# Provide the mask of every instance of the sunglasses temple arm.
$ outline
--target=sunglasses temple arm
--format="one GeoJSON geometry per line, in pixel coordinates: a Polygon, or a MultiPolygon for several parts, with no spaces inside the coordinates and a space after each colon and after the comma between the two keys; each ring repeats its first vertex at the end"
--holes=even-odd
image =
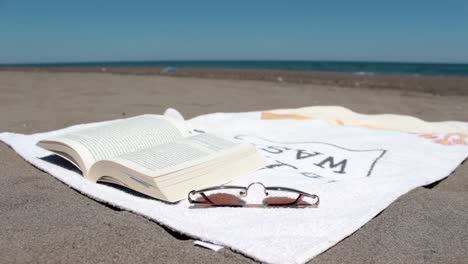
{"type": "Polygon", "coordinates": [[[296,204],[304,197],[309,197],[313,199],[316,199],[316,202],[310,205],[313,206],[311,207],[317,208],[319,204],[320,201],[319,196],[315,195],[310,195],[302,193],[300,193],[296,200],[291,204],[296,204]]]}
{"type": "Polygon", "coordinates": [[[316,202],[311,205],[316,208],[319,206],[320,200],[319,196],[317,195],[306,195],[311,198],[316,199],[316,202]]]}
{"type": "Polygon", "coordinates": [[[188,195],[188,199],[190,203],[197,204],[214,204],[204,193],[204,192],[191,191],[188,195]],[[196,193],[199,193],[207,202],[200,201],[194,200],[190,196],[196,193]]]}
{"type": "Polygon", "coordinates": [[[291,203],[293,205],[297,204],[304,196],[301,192],[295,201],[291,203]]]}
{"type": "Polygon", "coordinates": [[[209,202],[209,204],[215,204],[203,193],[205,192],[201,192],[200,194],[205,200],[209,202]]]}

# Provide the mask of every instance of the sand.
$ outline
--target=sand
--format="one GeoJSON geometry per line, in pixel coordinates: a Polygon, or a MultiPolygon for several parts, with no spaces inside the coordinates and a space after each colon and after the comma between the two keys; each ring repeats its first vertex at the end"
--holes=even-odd
{"type": "Polygon", "coordinates": [[[376,89],[380,90],[385,89],[429,93],[435,95],[461,95],[468,96],[468,77],[452,76],[434,76],[400,75],[362,74],[316,71],[265,70],[257,69],[222,69],[218,68],[214,69],[200,68],[177,68],[176,73],[167,73],[164,68],[150,67],[135,67],[131,68],[125,67],[46,67],[42,68],[38,67],[8,67],[0,66],[0,71],[39,72],[53,72],[57,73],[72,72],[101,73],[103,72],[124,75],[139,75],[189,77],[195,77],[208,79],[251,80],[259,80],[300,84],[311,84],[344,87],[352,87],[376,89]]]}
{"type": "MultiPolygon", "coordinates": [[[[106,73],[58,73],[1,71],[0,76],[0,130],[22,133],[34,133],[52,130],[75,124],[112,119],[148,113],[161,113],[168,107],[175,107],[188,118],[201,114],[219,111],[244,111],[319,105],[341,105],[358,112],[371,114],[387,112],[412,115],[431,121],[453,120],[468,121],[468,95],[448,93],[442,96],[420,90],[365,88],[251,80],[184,78],[149,75],[117,75],[106,73]]],[[[24,161],[4,144],[0,144],[0,262],[74,262],[97,263],[127,262],[148,263],[250,263],[254,261],[225,249],[218,253],[191,245],[192,241],[140,216],[106,206],[82,195],[24,161]]],[[[358,231],[311,261],[317,263],[463,263],[468,257],[468,163],[464,163],[448,178],[435,185],[418,188],[400,198],[358,231]]]]}

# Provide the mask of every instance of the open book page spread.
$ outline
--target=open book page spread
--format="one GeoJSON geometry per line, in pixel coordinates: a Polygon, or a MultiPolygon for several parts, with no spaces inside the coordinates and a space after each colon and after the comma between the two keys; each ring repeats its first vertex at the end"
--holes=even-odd
{"type": "Polygon", "coordinates": [[[222,184],[237,177],[260,168],[264,164],[258,153],[255,158],[255,148],[250,144],[243,144],[204,133],[188,137],[184,137],[190,133],[181,123],[163,116],[149,115],[145,115],[111,122],[96,127],[79,130],[42,141],[39,145],[79,165],[85,178],[93,182],[105,182],[117,184],[145,194],[155,198],[173,202],[184,199],[192,187],[208,187],[215,184],[222,184]],[[243,167],[228,173],[219,173],[220,169],[233,164],[243,167]],[[162,177],[157,180],[151,178],[162,177]]]}

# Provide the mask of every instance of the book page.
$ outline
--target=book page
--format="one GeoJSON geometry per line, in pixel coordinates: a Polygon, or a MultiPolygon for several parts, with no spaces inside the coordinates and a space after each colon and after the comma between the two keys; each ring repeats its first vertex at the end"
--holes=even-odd
{"type": "Polygon", "coordinates": [[[139,171],[144,170],[144,174],[155,176],[180,169],[186,168],[209,160],[215,156],[222,155],[228,151],[241,146],[242,144],[223,139],[209,134],[200,134],[191,137],[149,148],[119,156],[112,160],[128,167],[134,168],[139,167],[139,171]]]}
{"type": "Polygon", "coordinates": [[[226,183],[234,178],[256,170],[265,165],[263,158],[257,153],[255,147],[250,144],[234,142],[208,134],[200,134],[188,138],[184,138],[149,148],[125,154],[105,160],[98,161],[91,167],[89,180],[96,182],[101,180],[119,182],[126,187],[153,197],[167,201],[174,202],[185,198],[188,192],[194,188],[199,188],[226,183]]]}
{"type": "Polygon", "coordinates": [[[81,156],[86,171],[97,161],[107,159],[127,153],[153,147],[157,145],[177,140],[183,138],[187,133],[184,129],[165,117],[154,115],[143,115],[135,117],[116,121],[100,126],[62,135],[57,137],[45,140],[47,142],[56,142],[70,146],[73,149],[81,156]]]}

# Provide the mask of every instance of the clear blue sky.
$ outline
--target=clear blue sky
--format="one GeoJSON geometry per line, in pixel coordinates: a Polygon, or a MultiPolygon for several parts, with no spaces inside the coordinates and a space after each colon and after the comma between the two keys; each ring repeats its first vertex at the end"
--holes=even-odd
{"type": "Polygon", "coordinates": [[[399,0],[387,1],[369,0],[365,1],[329,0],[291,1],[260,0],[212,1],[201,0],[189,1],[148,1],[90,0],[62,1],[38,0],[30,1],[14,0],[8,1],[0,0],[0,63],[93,61],[152,60],[200,60],[247,59],[401,61],[432,62],[468,62],[468,0],[441,0],[435,1],[399,0]]]}

